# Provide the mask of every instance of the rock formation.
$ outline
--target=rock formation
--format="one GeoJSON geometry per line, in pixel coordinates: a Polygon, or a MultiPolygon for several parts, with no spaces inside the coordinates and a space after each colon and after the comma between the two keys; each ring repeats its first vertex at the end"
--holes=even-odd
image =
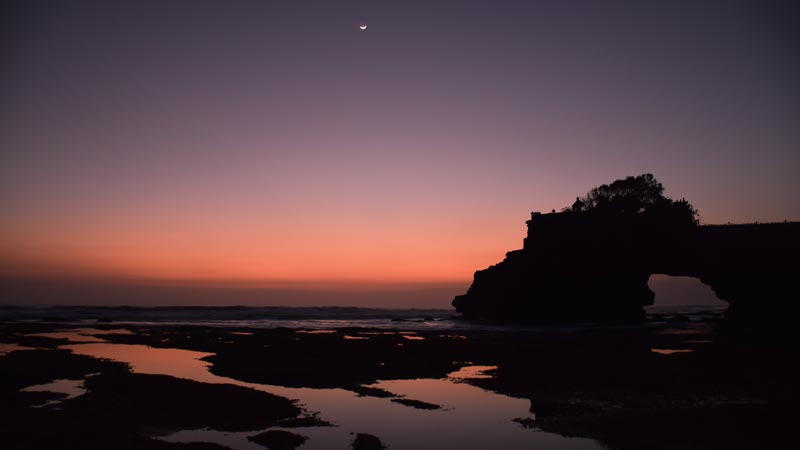
{"type": "Polygon", "coordinates": [[[733,225],[700,225],[673,222],[652,214],[623,214],[600,210],[587,210],[580,204],[559,213],[546,214],[532,213],[522,249],[508,252],[502,262],[475,273],[473,283],[466,294],[455,297],[452,305],[466,317],[519,322],[629,322],[644,319],[644,306],[654,304],[654,294],[647,285],[650,274],[696,277],[711,287],[717,296],[730,304],[728,311],[730,317],[752,320],[775,318],[777,311],[789,314],[798,310],[794,299],[800,252],[800,222],[733,225]]]}

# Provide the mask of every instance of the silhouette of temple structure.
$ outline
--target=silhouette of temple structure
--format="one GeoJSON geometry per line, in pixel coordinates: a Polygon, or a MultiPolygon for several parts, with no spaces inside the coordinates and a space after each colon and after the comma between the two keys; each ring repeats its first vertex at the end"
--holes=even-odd
{"type": "Polygon", "coordinates": [[[717,297],[729,303],[728,317],[758,320],[798,311],[795,296],[800,250],[800,222],[761,224],[687,226],[644,215],[605,214],[586,210],[580,199],[566,212],[542,214],[535,211],[527,222],[528,230],[522,249],[508,252],[502,262],[475,273],[473,282],[467,293],[456,297],[452,305],[466,317],[511,321],[555,322],[574,321],[629,322],[644,319],[644,306],[654,304],[654,295],[647,283],[651,274],[696,277],[713,289],[717,297]]]}

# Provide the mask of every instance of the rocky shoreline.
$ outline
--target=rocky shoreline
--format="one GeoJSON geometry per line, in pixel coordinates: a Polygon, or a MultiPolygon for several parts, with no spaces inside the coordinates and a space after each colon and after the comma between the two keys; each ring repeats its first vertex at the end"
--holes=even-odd
{"type": "MultiPolygon", "coordinates": [[[[787,422],[800,403],[800,393],[795,382],[800,373],[793,363],[796,350],[788,341],[742,334],[742,330],[732,330],[719,314],[700,317],[655,317],[644,325],[624,326],[556,328],[525,332],[468,331],[455,338],[440,331],[408,333],[366,329],[336,329],[322,334],[290,329],[232,329],[185,326],[128,326],[132,333],[102,335],[110,342],[209,352],[212,373],[245,381],[303,387],[338,387],[369,396],[386,396],[366,386],[380,380],[444,377],[466,362],[493,367],[489,377],[464,380],[473,385],[510,396],[529,399],[534,419],[520,420],[518,426],[595,439],[610,448],[709,449],[751,448],[757,443],[776,443],[789,438],[787,422]]],[[[162,377],[132,374],[121,364],[76,355],[56,348],[65,341],[31,335],[70,327],[64,324],[26,324],[9,322],[0,325],[0,342],[40,349],[11,351],[0,357],[4,419],[0,436],[5,448],[30,448],[61,441],[60,448],[129,448],[220,448],[210,444],[173,444],[148,438],[144,430],[208,427],[220,429],[255,429],[283,420],[300,420],[301,411],[287,400],[237,386],[211,385],[162,377]],[[58,408],[31,408],[42,401],[42,393],[20,392],[23,386],[76,376],[87,376],[85,397],[63,402],[58,408]],[[161,414],[147,413],[153,407],[161,414]],[[202,404],[190,401],[202,397],[202,404]]],[[[437,407],[415,399],[406,399],[407,407],[437,407]]]]}

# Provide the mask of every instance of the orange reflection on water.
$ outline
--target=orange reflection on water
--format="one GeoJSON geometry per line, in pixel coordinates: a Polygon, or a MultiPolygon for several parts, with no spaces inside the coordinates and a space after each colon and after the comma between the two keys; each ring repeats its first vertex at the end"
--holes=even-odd
{"type": "Polygon", "coordinates": [[[77,328],[73,329],[49,332],[28,334],[28,336],[46,337],[56,339],[65,339],[71,342],[94,342],[98,343],[102,342],[106,342],[106,340],[98,337],[95,335],[118,334],[122,334],[129,335],[133,334],[130,330],[124,329],[114,329],[104,330],[92,328],[77,328]]]}
{"type": "Polygon", "coordinates": [[[94,342],[98,343],[102,342],[106,342],[106,340],[94,336],[86,335],[78,333],[71,331],[63,331],[59,332],[53,332],[39,333],[29,334],[29,336],[43,337],[55,339],[65,339],[71,342],[94,342]]]}
{"type": "Polygon", "coordinates": [[[86,343],[84,344],[67,345],[60,348],[70,349],[73,353],[93,357],[119,361],[129,364],[134,372],[148,374],[161,374],[181,378],[211,383],[220,383],[219,378],[208,371],[209,363],[200,359],[214,354],[210,353],[168,348],[155,348],[142,345],[97,343],[86,343]]]}
{"type": "Polygon", "coordinates": [[[343,338],[345,340],[367,340],[371,338],[364,336],[363,336],[344,335],[343,338]]]}
{"type": "Polygon", "coordinates": [[[34,407],[42,407],[55,404],[81,396],[88,391],[83,387],[84,379],[56,379],[49,383],[29,386],[19,390],[22,392],[50,392],[64,394],[65,397],[49,400],[34,407]]]}
{"type": "MultiPolygon", "coordinates": [[[[549,433],[533,433],[511,421],[514,417],[529,417],[529,401],[496,394],[465,383],[458,383],[453,375],[458,374],[458,378],[480,377],[483,371],[494,369],[493,365],[463,368],[455,372],[447,379],[423,379],[382,381],[373,385],[405,398],[441,405],[442,409],[422,410],[396,403],[387,398],[361,397],[352,392],[339,389],[293,388],[249,383],[212,374],[207,370],[210,364],[200,359],[212,353],[136,345],[105,343],[86,343],[61,346],[75,353],[130,363],[134,372],[165,375],[211,383],[227,383],[256,389],[289,398],[297,398],[305,409],[322,412],[322,418],[341,426],[304,428],[302,433],[311,439],[302,447],[311,450],[328,450],[333,442],[343,449],[352,441],[351,430],[362,430],[378,436],[395,450],[409,450],[421,448],[451,448],[470,449],[501,448],[519,450],[533,448],[556,448],[578,450],[598,450],[597,443],[583,439],[569,439],[549,433]]],[[[201,440],[227,443],[229,434],[199,429],[203,435],[201,440]]],[[[196,441],[195,430],[164,439],[178,441],[196,441]]],[[[239,440],[229,448],[254,448],[242,433],[239,440]]]]}
{"type": "Polygon", "coordinates": [[[497,369],[497,366],[489,366],[471,365],[469,366],[461,367],[460,369],[449,374],[447,377],[451,379],[461,380],[472,379],[481,379],[492,378],[492,376],[485,373],[497,369]]]}
{"type": "Polygon", "coordinates": [[[36,348],[23,346],[15,343],[0,343],[0,357],[10,352],[15,351],[30,350],[34,350],[36,348]]]}
{"type": "Polygon", "coordinates": [[[651,352],[664,355],[669,355],[679,353],[689,353],[694,351],[691,349],[668,349],[650,348],[651,352]]]}

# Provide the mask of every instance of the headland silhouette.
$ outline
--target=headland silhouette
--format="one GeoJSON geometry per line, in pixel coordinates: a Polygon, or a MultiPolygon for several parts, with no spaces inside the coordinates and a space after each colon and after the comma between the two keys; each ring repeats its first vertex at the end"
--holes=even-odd
{"type": "Polygon", "coordinates": [[[456,297],[453,306],[466,317],[519,322],[567,322],[574,321],[629,322],[642,320],[645,316],[644,307],[654,303],[654,294],[647,286],[651,274],[695,277],[712,288],[718,298],[729,303],[727,315],[731,318],[753,322],[765,322],[789,312],[796,312],[797,306],[785,297],[795,290],[796,255],[800,254],[800,222],[758,224],[699,225],[697,210],[685,199],[673,200],[664,195],[664,187],[650,174],[628,177],[596,188],[560,212],[532,213],[523,248],[508,252],[502,262],[475,273],[474,280],[467,293],[456,297]]]}

